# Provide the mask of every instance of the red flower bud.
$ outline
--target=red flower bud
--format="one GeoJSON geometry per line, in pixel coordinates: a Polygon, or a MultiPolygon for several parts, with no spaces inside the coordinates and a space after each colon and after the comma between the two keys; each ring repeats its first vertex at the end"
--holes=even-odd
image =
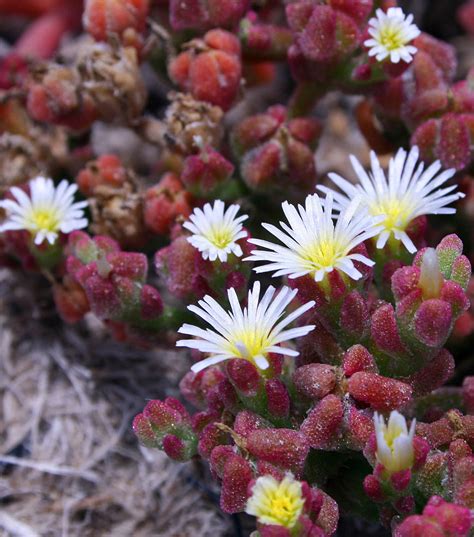
{"type": "Polygon", "coordinates": [[[189,194],[184,188],[177,176],[171,173],[167,173],[162,178],[158,184],[148,189],[145,193],[144,218],[146,226],[155,233],[162,235],[168,234],[178,218],[187,218],[191,213],[191,199],[189,194]]]}
{"type": "Polygon", "coordinates": [[[385,304],[381,306],[373,313],[372,318],[371,333],[374,340],[380,350],[395,353],[403,353],[405,350],[399,335],[393,307],[391,304],[385,304]]]}
{"type": "Polygon", "coordinates": [[[70,276],[66,275],[63,281],[63,284],[55,284],[53,288],[53,293],[55,304],[62,319],[69,323],[75,323],[82,319],[86,313],[90,311],[90,306],[86,295],[82,287],[75,282],[70,276]]]}
{"type": "Polygon", "coordinates": [[[293,375],[293,381],[299,393],[311,399],[321,399],[331,392],[334,388],[336,384],[336,377],[334,367],[323,364],[309,364],[304,366],[297,368],[293,375]]]}
{"type": "Polygon", "coordinates": [[[367,349],[363,345],[356,344],[348,349],[344,355],[342,366],[345,375],[348,377],[359,371],[377,372],[377,367],[373,357],[367,349]]]}
{"type": "Polygon", "coordinates": [[[393,486],[396,491],[400,492],[406,489],[410,483],[412,475],[411,469],[406,469],[392,474],[390,477],[391,482],[393,486]]]}
{"type": "Polygon", "coordinates": [[[259,429],[250,433],[248,437],[246,446],[250,454],[254,457],[278,466],[296,471],[302,468],[309,451],[309,444],[305,435],[300,432],[289,429],[259,429]]]}
{"type": "Polygon", "coordinates": [[[194,98],[219,106],[225,110],[229,109],[235,100],[239,90],[241,77],[240,44],[237,38],[230,33],[219,29],[214,29],[205,34],[203,41],[196,42],[196,47],[182,53],[172,60],[169,66],[169,72],[172,79],[183,88],[191,93],[194,98]]]}
{"type": "Polygon", "coordinates": [[[291,403],[287,388],[281,380],[277,379],[271,379],[265,382],[265,390],[267,397],[267,402],[268,410],[273,416],[281,418],[288,417],[290,410],[290,403],[291,403]]]}
{"type": "Polygon", "coordinates": [[[141,314],[144,319],[153,319],[160,316],[163,311],[163,304],[160,293],[153,287],[149,285],[144,285],[141,290],[140,297],[141,310],[141,314]]]}
{"type": "Polygon", "coordinates": [[[132,427],[134,432],[138,438],[141,443],[147,447],[156,447],[156,443],[155,434],[149,420],[142,414],[138,414],[133,421],[132,427]]]}
{"type": "Polygon", "coordinates": [[[256,395],[262,383],[262,380],[258,371],[252,363],[244,359],[236,358],[228,361],[227,360],[226,367],[229,378],[239,392],[248,397],[252,397],[256,395]]]}
{"type": "Polygon", "coordinates": [[[171,26],[176,30],[190,29],[203,30],[216,27],[230,28],[237,24],[249,7],[250,0],[206,0],[206,3],[201,0],[170,0],[170,5],[169,9],[171,26]]]}
{"type": "Polygon", "coordinates": [[[464,404],[466,408],[467,413],[474,414],[474,376],[469,376],[464,379],[463,384],[463,394],[464,404]]]}
{"type": "Polygon", "coordinates": [[[437,155],[445,168],[454,168],[457,170],[461,170],[468,166],[471,161],[471,138],[467,127],[460,116],[455,114],[446,114],[441,118],[440,137],[437,151],[437,155]]]}
{"type": "Polygon", "coordinates": [[[384,411],[398,409],[402,407],[410,401],[412,393],[412,389],[408,384],[373,373],[365,372],[356,372],[348,381],[348,391],[356,400],[370,405],[373,409],[384,411]]]}
{"type": "Polygon", "coordinates": [[[116,316],[120,311],[121,303],[116,287],[112,282],[104,279],[97,275],[93,275],[84,282],[84,289],[88,300],[94,313],[101,319],[112,318],[116,316]]]}
{"type": "Polygon", "coordinates": [[[229,437],[228,433],[219,428],[216,423],[212,422],[205,426],[199,435],[198,452],[203,459],[209,459],[211,453],[216,446],[221,445],[225,445],[229,443],[229,437]]]}
{"type": "Polygon", "coordinates": [[[334,395],[330,394],[320,401],[310,412],[307,417],[303,422],[301,426],[301,430],[309,440],[311,447],[318,449],[324,449],[335,441],[335,434],[342,422],[344,411],[342,402],[340,398],[334,395]]]}
{"type": "Polygon", "coordinates": [[[215,477],[222,479],[224,470],[225,462],[235,455],[234,447],[229,445],[223,446],[222,445],[216,447],[212,450],[210,459],[209,460],[211,471],[215,477]]]}
{"type": "Polygon", "coordinates": [[[249,462],[242,457],[235,454],[234,456],[228,457],[224,465],[222,480],[222,485],[220,503],[221,509],[227,513],[235,513],[244,510],[248,497],[248,488],[249,484],[253,478],[253,473],[249,462]]]}
{"type": "Polygon", "coordinates": [[[96,188],[101,185],[109,186],[118,188],[124,183],[127,178],[127,173],[126,169],[117,155],[109,154],[100,156],[97,160],[88,163],[86,168],[80,171],[76,180],[79,188],[84,195],[89,196],[93,196],[96,188]]]}
{"type": "Polygon", "coordinates": [[[340,316],[340,327],[352,337],[363,338],[369,327],[370,321],[369,313],[366,301],[364,299],[358,291],[353,291],[345,297],[341,307],[340,316]]]}
{"type": "Polygon", "coordinates": [[[410,383],[413,387],[415,395],[421,395],[426,394],[444,385],[454,372],[455,364],[453,356],[445,349],[441,349],[441,351],[433,358],[429,361],[425,367],[411,376],[410,383]]]}
{"type": "Polygon", "coordinates": [[[210,147],[205,147],[199,155],[193,155],[186,158],[181,176],[182,182],[191,193],[197,196],[206,198],[213,197],[215,190],[231,177],[235,167],[219,153],[210,147]]]}
{"type": "MultiPolygon", "coordinates": [[[[305,56],[309,59],[315,61],[327,61],[335,54],[336,42],[336,34],[337,12],[329,6],[315,5],[304,29],[301,33],[298,40],[298,44],[305,56]]],[[[290,27],[292,17],[289,17],[290,27]]]]}
{"type": "Polygon", "coordinates": [[[188,458],[186,455],[186,446],[185,442],[176,436],[172,434],[167,434],[163,439],[163,449],[168,456],[172,459],[181,462],[188,460],[188,458]]]}
{"type": "Polygon", "coordinates": [[[270,423],[259,415],[247,410],[244,410],[239,412],[235,418],[233,428],[236,433],[241,436],[246,437],[255,430],[260,429],[266,429],[270,428],[270,423]]]}
{"type": "Polygon", "coordinates": [[[420,274],[420,269],[416,266],[404,266],[394,272],[391,279],[392,291],[397,302],[414,291],[418,290],[418,285],[420,274]]]}
{"type": "Polygon", "coordinates": [[[416,313],[414,318],[415,328],[415,334],[418,339],[426,345],[430,347],[437,348],[441,347],[445,342],[449,335],[453,319],[451,306],[448,303],[438,299],[431,299],[423,302],[416,313]]]}
{"type": "Polygon", "coordinates": [[[432,518],[442,527],[446,534],[456,537],[460,537],[467,536],[472,526],[472,517],[469,509],[458,505],[447,502],[439,496],[433,496],[423,510],[423,515],[427,517],[432,518]]]}
{"type": "Polygon", "coordinates": [[[134,30],[141,33],[145,28],[147,18],[149,9],[149,0],[86,0],[84,8],[83,23],[86,31],[94,37],[98,41],[107,41],[112,33],[122,37],[126,30],[134,30]]]}
{"type": "Polygon", "coordinates": [[[365,492],[369,498],[376,502],[382,502],[384,499],[384,495],[379,481],[376,476],[370,474],[364,478],[363,486],[365,492]]]}
{"type": "Polygon", "coordinates": [[[335,9],[342,11],[354,19],[358,22],[364,22],[370,14],[373,8],[373,0],[330,0],[329,5],[335,9]]]}
{"type": "Polygon", "coordinates": [[[372,418],[362,411],[360,411],[353,406],[351,406],[349,414],[349,428],[353,443],[354,443],[357,448],[362,450],[368,441],[374,430],[374,424],[372,418]]]}
{"type": "Polygon", "coordinates": [[[446,535],[436,522],[427,519],[421,515],[412,515],[405,520],[396,530],[395,537],[417,537],[421,535],[424,537],[444,537],[446,535]]]}

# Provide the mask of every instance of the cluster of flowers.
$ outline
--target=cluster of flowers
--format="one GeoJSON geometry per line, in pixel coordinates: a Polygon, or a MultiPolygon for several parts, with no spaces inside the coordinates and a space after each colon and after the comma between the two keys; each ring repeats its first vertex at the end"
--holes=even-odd
{"type": "MultiPolygon", "coordinates": [[[[452,186],[439,188],[454,175],[454,170],[441,171],[438,161],[425,169],[418,161],[417,147],[408,154],[401,149],[391,161],[387,177],[373,154],[370,175],[353,159],[360,183],[353,185],[337,175],[331,177],[345,194],[322,187],[327,196],[309,195],[303,207],[284,202],[282,207],[288,223],[262,225],[279,243],[248,237],[248,242],[258,247],[244,261],[264,262],[254,270],[287,277],[291,287],[268,287],[261,297],[261,282],[254,282],[243,309],[233,288],[228,290],[229,312],[209,294],[188,309],[212,328],[184,324],[178,332],[190,337],[176,343],[208,356],[196,362],[180,385],[185,399],[203,409],[192,417],[176,399],[149,402],[133,423],[136,434],[145,445],[162,449],[172,458],[181,462],[198,454],[209,461],[213,474],[222,481],[221,508],[228,513],[244,511],[257,517],[260,535],[331,535],[336,528],[337,507],[325,490],[342,494],[333,480],[349,460],[360,474],[364,471],[364,457],[374,469],[363,480],[366,495],[379,505],[382,518],[389,522],[396,514],[405,516],[415,512],[421,496],[429,500],[435,480],[445,495],[461,505],[446,504],[433,498],[430,505],[442,505],[452,516],[459,511],[455,535],[467,535],[472,522],[468,497],[474,484],[471,472],[461,473],[454,493],[440,480],[440,470],[455,479],[447,465],[451,452],[442,452],[427,432],[433,424],[417,423],[414,416],[425,416],[416,408],[451,376],[454,368],[453,358],[443,347],[457,318],[470,306],[465,292],[470,276],[470,263],[462,254],[462,244],[456,236],[447,236],[436,249],[424,248],[418,252],[412,265],[392,265],[405,251],[416,252],[411,224],[427,212],[441,214],[455,210],[445,206],[463,196],[452,186]],[[368,246],[383,265],[380,276],[391,290],[389,300],[374,303],[370,288],[375,264],[367,252],[368,246]],[[335,468],[324,467],[324,452],[335,453],[335,468]],[[413,416],[409,431],[405,418],[396,410],[403,408],[413,416]],[[284,315],[298,295],[301,304],[284,315]],[[390,413],[388,424],[378,412],[390,413]],[[297,339],[297,350],[287,343],[297,339]]],[[[220,202],[197,211],[188,227],[195,234],[187,239],[206,256],[226,261],[228,253],[243,254],[234,239],[242,235],[241,217],[235,220],[236,206],[224,211],[220,202]]],[[[472,417],[457,414],[464,440],[447,439],[451,450],[459,449],[463,468],[472,465],[472,417]]],[[[398,535],[417,535],[410,529],[425,519],[410,516],[396,529],[398,535]]],[[[470,399],[471,380],[465,385],[465,400],[470,399]]],[[[433,517],[442,532],[443,518],[433,517]]]]}
{"type": "MultiPolygon", "coordinates": [[[[438,235],[428,226],[427,215],[454,215],[453,204],[465,196],[452,177],[472,164],[474,97],[471,76],[454,84],[455,58],[451,47],[421,32],[393,0],[298,0],[279,2],[173,0],[150,3],[146,0],[86,0],[82,23],[94,41],[80,46],[76,57],[60,64],[52,61],[27,69],[49,16],[56,32],[37,56],[50,57],[62,34],[78,23],[70,11],[77,1],[69,0],[68,18],[59,3],[40,17],[0,66],[0,85],[7,95],[0,105],[0,167],[4,196],[0,203],[0,264],[42,272],[52,284],[57,309],[66,321],[75,323],[91,312],[105,323],[117,339],[141,345],[165,344],[190,349],[195,363],[179,385],[184,398],[199,410],[192,415],[178,399],[152,400],[134,420],[134,431],[144,445],[161,449],[178,462],[201,456],[221,483],[221,508],[228,513],[246,512],[256,518],[259,537],[325,537],[336,531],[340,509],[372,520],[376,515],[399,537],[416,537],[423,526],[434,536],[466,537],[474,526],[474,377],[466,377],[462,388],[443,388],[454,372],[456,362],[444,345],[459,323],[474,330],[469,304],[470,262],[457,235],[446,235],[435,248],[426,247],[427,237],[438,235]],[[310,112],[322,96],[335,89],[365,96],[356,110],[361,130],[376,150],[394,152],[386,171],[373,151],[368,172],[353,155],[350,159],[358,182],[330,173],[331,186],[318,184],[314,152],[323,128],[310,112]],[[94,156],[89,145],[71,152],[65,142],[71,133],[85,133],[98,121],[121,124],[160,150],[159,182],[149,185],[115,154],[94,156]],[[225,116],[249,86],[276,83],[278,64],[286,59],[296,88],[287,106],[275,105],[259,114],[234,120],[225,116]],[[172,93],[163,119],[144,114],[148,96],[140,64],[150,59],[149,64],[184,93],[172,93]],[[75,179],[73,183],[46,178],[66,168],[75,179]],[[412,148],[393,151],[395,142],[412,148]],[[223,127],[233,122],[227,141],[223,127]]],[[[27,13],[37,15],[32,1],[27,13]]]]}

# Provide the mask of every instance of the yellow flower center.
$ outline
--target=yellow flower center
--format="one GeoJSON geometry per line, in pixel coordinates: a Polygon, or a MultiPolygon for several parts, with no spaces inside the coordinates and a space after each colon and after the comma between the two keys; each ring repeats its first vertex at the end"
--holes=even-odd
{"type": "Polygon", "coordinates": [[[313,274],[318,270],[325,268],[329,268],[333,267],[339,259],[347,253],[343,247],[333,240],[325,239],[316,241],[302,249],[300,255],[303,259],[307,268],[311,270],[313,274]]]}
{"type": "Polygon", "coordinates": [[[212,227],[208,236],[208,240],[217,248],[222,249],[228,246],[233,240],[233,235],[231,229],[225,227],[220,229],[212,227]]]}
{"type": "Polygon", "coordinates": [[[370,206],[369,210],[372,216],[384,215],[385,219],[382,224],[387,230],[399,229],[404,230],[410,221],[412,212],[411,208],[407,203],[402,200],[392,198],[381,201],[377,204],[370,206]]]}
{"type": "Polygon", "coordinates": [[[34,229],[38,229],[50,231],[55,232],[59,227],[59,219],[56,211],[46,209],[40,210],[33,211],[30,217],[31,224],[34,229]]]}
{"type": "Polygon", "coordinates": [[[246,330],[234,335],[234,342],[231,342],[230,350],[236,357],[248,360],[256,365],[253,359],[256,356],[261,355],[266,356],[267,352],[266,350],[269,345],[269,341],[264,333],[253,330],[246,330]]]}
{"type": "Polygon", "coordinates": [[[380,43],[389,51],[396,50],[404,46],[407,42],[402,35],[401,29],[388,27],[381,30],[380,33],[380,43]]]}
{"type": "Polygon", "coordinates": [[[284,480],[277,485],[269,486],[262,496],[259,500],[256,515],[260,522],[267,524],[279,525],[290,529],[294,527],[303,510],[304,502],[302,495],[300,483],[284,480]]]}
{"type": "Polygon", "coordinates": [[[392,452],[392,454],[394,450],[394,446],[393,446],[395,439],[399,437],[400,435],[405,433],[405,432],[402,428],[397,426],[391,425],[392,426],[386,428],[384,432],[384,437],[386,442],[388,446],[392,452]]]}

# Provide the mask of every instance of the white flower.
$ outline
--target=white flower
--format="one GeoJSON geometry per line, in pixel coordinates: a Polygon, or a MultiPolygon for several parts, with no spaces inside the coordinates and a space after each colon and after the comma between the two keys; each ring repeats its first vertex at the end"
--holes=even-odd
{"type": "Polygon", "coordinates": [[[358,160],[351,155],[352,165],[361,183],[354,185],[336,174],[329,174],[330,179],[346,194],[342,195],[323,186],[317,188],[325,192],[332,192],[340,210],[347,207],[355,196],[361,196],[364,204],[372,216],[383,216],[382,228],[377,241],[377,248],[383,248],[392,234],[396,240],[400,240],[411,254],[417,249],[405,231],[412,220],[422,215],[435,214],[454,214],[456,209],[445,206],[465,195],[461,193],[451,193],[456,189],[456,185],[439,188],[455,174],[455,169],[446,170],[437,175],[441,168],[440,162],[436,161],[425,170],[423,162],[418,164],[419,150],[415,145],[407,155],[405,150],[399,149],[395,157],[390,160],[387,179],[374,152],[371,152],[371,171],[368,175],[358,160]]]}
{"type": "Polygon", "coordinates": [[[417,52],[417,48],[408,44],[414,39],[419,36],[421,32],[413,22],[413,15],[405,16],[401,8],[389,8],[386,13],[380,9],[376,9],[376,17],[369,19],[369,33],[372,37],[365,41],[364,45],[369,48],[369,56],[375,56],[376,60],[380,62],[389,57],[392,63],[397,63],[402,60],[409,64],[413,60],[413,55],[417,52]]]}
{"type": "Polygon", "coordinates": [[[237,205],[231,205],[224,211],[225,206],[223,201],[217,199],[212,207],[209,202],[204,205],[203,210],[196,208],[188,221],[182,225],[194,234],[187,239],[191,244],[202,253],[202,258],[214,261],[218,258],[222,262],[226,262],[228,255],[233,254],[239,257],[242,255],[242,250],[237,241],[242,238],[247,236],[247,232],[243,229],[242,222],[248,218],[247,214],[235,218],[241,206],[237,205]]]}
{"type": "Polygon", "coordinates": [[[28,230],[34,237],[34,241],[38,246],[46,239],[51,245],[55,242],[60,232],[67,233],[87,227],[88,222],[82,209],[87,206],[87,202],[83,201],[74,203],[74,195],[77,190],[77,185],[71,184],[63,179],[56,188],[52,179],[39,176],[29,182],[30,191],[29,195],[19,188],[13,186],[10,191],[15,200],[7,199],[0,201],[0,207],[6,211],[7,217],[0,226],[0,232],[12,230],[28,230]]]}
{"type": "Polygon", "coordinates": [[[313,301],[301,306],[284,318],[282,318],[286,307],[290,304],[298,292],[284,286],[275,297],[275,288],[270,286],[259,303],[260,283],[256,281],[248,296],[248,305],[242,310],[234,288],[228,289],[228,297],[231,308],[230,312],[225,311],[216,300],[207,295],[199,302],[199,306],[189,306],[188,309],[200,317],[212,327],[205,330],[193,325],[185,324],[179,329],[180,333],[198,338],[177,341],[177,346],[196,349],[211,356],[193,365],[191,369],[196,373],[207,367],[232,358],[241,358],[249,360],[262,370],[269,367],[267,353],[273,353],[296,357],[299,353],[293,349],[279,346],[281,343],[305,335],[314,329],[314,325],[300,327],[284,330],[292,322],[315,305],[313,301]]]}
{"type": "Polygon", "coordinates": [[[246,508],[246,513],[255,516],[261,524],[282,526],[290,529],[294,527],[303,511],[305,502],[303,495],[301,482],[294,479],[293,475],[288,473],[282,481],[277,481],[273,476],[267,475],[259,477],[256,481],[252,489],[252,494],[247,503],[246,508]]]}
{"type": "Polygon", "coordinates": [[[356,197],[340,215],[336,223],[333,223],[333,197],[331,192],[323,202],[316,194],[306,197],[305,207],[292,205],[287,202],[282,203],[282,207],[289,224],[280,222],[283,231],[268,223],[262,226],[284,244],[278,245],[266,240],[252,238],[248,241],[267,250],[254,250],[247,261],[262,261],[267,263],[254,269],[257,273],[275,271],[274,276],[287,275],[291,278],[296,278],[309,274],[317,281],[322,281],[326,273],[339,269],[355,280],[359,279],[362,275],[355,267],[353,261],[358,261],[368,266],[374,265],[373,261],[358,253],[350,253],[353,249],[367,239],[377,235],[380,229],[377,218],[372,218],[364,211],[359,210],[360,200],[356,197]]]}
{"type": "Polygon", "coordinates": [[[405,417],[396,411],[391,411],[387,426],[383,416],[376,413],[374,415],[374,422],[377,445],[376,456],[378,462],[383,465],[388,473],[393,473],[411,468],[414,462],[414,455],[413,440],[415,432],[416,420],[412,421],[409,432],[405,417]]]}

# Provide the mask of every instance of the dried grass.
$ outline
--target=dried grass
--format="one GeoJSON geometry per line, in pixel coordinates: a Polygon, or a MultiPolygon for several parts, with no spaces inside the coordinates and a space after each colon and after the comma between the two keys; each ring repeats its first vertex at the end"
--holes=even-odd
{"type": "Polygon", "coordinates": [[[142,352],[113,343],[95,326],[67,328],[57,321],[48,298],[42,299],[41,281],[15,277],[3,270],[0,275],[0,464],[3,471],[0,480],[0,534],[24,537],[75,536],[87,537],[114,536],[214,537],[228,535],[229,520],[220,513],[205,470],[198,464],[178,465],[158,451],[140,449],[130,429],[131,419],[144,405],[145,399],[175,394],[177,383],[187,365],[181,360],[171,360],[166,352],[142,352]]]}

